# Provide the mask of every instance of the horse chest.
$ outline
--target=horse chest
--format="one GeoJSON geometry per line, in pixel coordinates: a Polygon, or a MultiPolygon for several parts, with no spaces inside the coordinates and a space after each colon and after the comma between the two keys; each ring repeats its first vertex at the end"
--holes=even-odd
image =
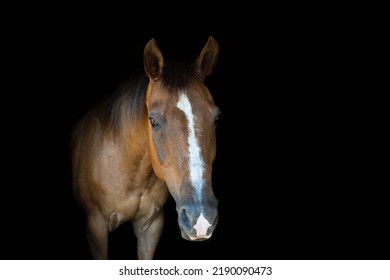
{"type": "Polygon", "coordinates": [[[114,230],[116,228],[121,224],[126,221],[136,219],[136,220],[141,219],[145,217],[149,217],[154,216],[156,212],[160,211],[165,203],[167,198],[169,194],[164,186],[155,185],[154,188],[142,192],[138,192],[130,191],[124,195],[122,199],[118,200],[114,210],[110,211],[108,218],[108,222],[110,230],[114,230]]]}

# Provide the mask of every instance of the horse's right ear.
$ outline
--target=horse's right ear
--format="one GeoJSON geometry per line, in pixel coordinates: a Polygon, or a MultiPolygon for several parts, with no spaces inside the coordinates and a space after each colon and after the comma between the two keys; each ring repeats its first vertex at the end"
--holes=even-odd
{"type": "Polygon", "coordinates": [[[157,79],[161,76],[163,71],[164,61],[163,56],[154,38],[152,38],[146,45],[144,49],[144,58],[143,56],[144,64],[144,68],[146,73],[149,77],[152,80],[157,79]]]}

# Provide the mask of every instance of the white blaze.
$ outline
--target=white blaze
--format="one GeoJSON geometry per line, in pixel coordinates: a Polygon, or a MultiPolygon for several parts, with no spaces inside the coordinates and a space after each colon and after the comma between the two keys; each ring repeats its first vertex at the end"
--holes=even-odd
{"type": "Polygon", "coordinates": [[[188,128],[189,164],[190,180],[198,195],[200,196],[201,192],[204,182],[203,176],[204,170],[204,162],[201,155],[201,151],[196,137],[195,131],[194,116],[192,112],[192,108],[189,100],[186,94],[183,92],[179,94],[179,100],[177,104],[177,108],[184,112],[188,123],[188,128]]]}
{"type": "Polygon", "coordinates": [[[208,228],[212,225],[208,222],[208,221],[203,215],[203,213],[201,213],[196,223],[193,227],[196,231],[196,236],[205,236],[207,233],[208,228]]]}

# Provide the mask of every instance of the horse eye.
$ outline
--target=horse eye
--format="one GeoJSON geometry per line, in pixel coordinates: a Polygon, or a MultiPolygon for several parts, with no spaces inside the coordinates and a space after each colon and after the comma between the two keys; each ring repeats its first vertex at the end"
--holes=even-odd
{"type": "Polygon", "coordinates": [[[220,124],[221,118],[221,113],[219,113],[215,118],[214,122],[216,126],[219,122],[220,124]]]}
{"type": "Polygon", "coordinates": [[[154,127],[158,125],[158,123],[154,118],[150,117],[149,120],[153,128],[154,127]]]}

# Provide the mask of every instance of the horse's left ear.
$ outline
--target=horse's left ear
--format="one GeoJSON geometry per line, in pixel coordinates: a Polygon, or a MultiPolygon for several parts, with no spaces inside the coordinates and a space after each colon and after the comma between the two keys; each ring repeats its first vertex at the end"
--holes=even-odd
{"type": "Polygon", "coordinates": [[[217,41],[211,36],[210,36],[207,41],[201,52],[195,61],[195,68],[198,74],[204,79],[204,78],[212,73],[216,64],[218,57],[219,49],[217,41]]]}

